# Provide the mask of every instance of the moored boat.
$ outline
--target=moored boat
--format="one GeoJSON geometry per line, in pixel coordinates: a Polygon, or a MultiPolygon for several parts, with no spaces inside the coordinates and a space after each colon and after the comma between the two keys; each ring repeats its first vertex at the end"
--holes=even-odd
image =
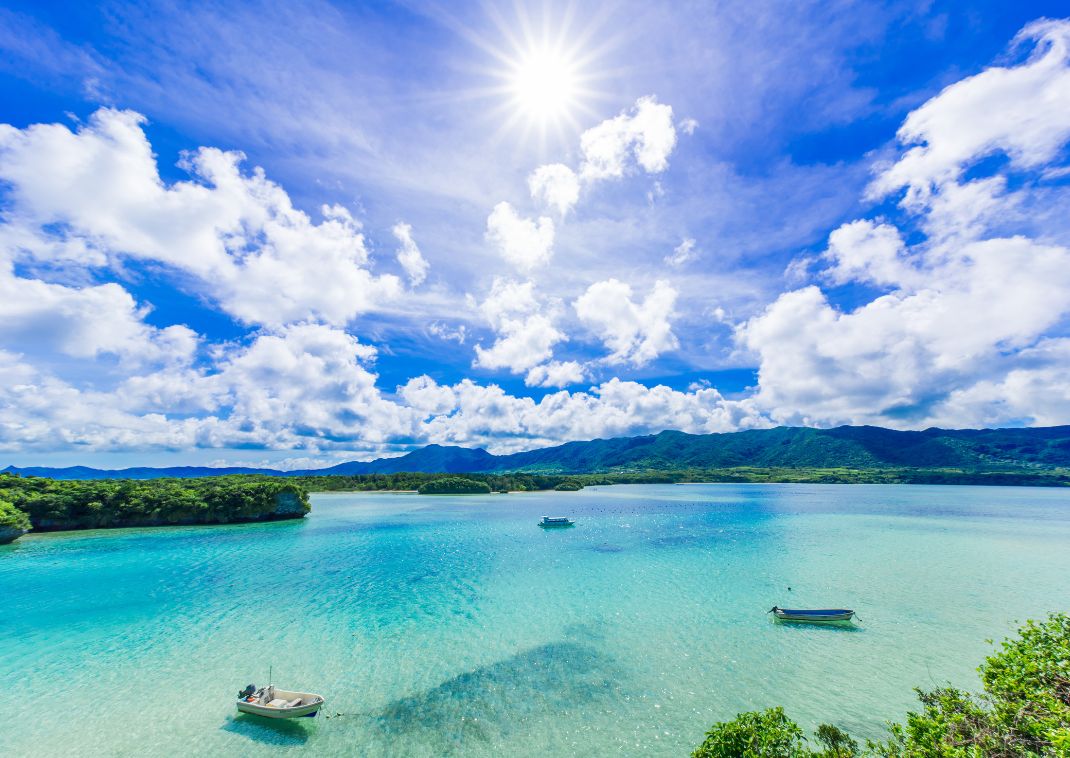
{"type": "Polygon", "coordinates": [[[538,525],[542,528],[565,528],[574,526],[575,522],[565,517],[557,517],[543,516],[538,525]]]}
{"type": "Polygon", "coordinates": [[[777,620],[816,623],[846,622],[851,620],[856,613],[850,609],[785,609],[775,606],[769,612],[773,613],[777,620]]]}
{"type": "Polygon", "coordinates": [[[317,694],[279,689],[272,684],[258,689],[253,685],[249,685],[238,694],[237,707],[240,712],[278,719],[316,716],[325,701],[323,697],[317,694]]]}

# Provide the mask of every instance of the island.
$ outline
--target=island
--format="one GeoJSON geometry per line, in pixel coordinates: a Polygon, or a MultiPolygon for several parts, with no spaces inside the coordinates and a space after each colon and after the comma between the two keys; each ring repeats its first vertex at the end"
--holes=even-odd
{"type": "Polygon", "coordinates": [[[231,476],[191,479],[115,480],[61,480],[0,474],[0,535],[14,532],[8,542],[31,528],[36,531],[52,531],[120,527],[233,523],[302,518],[311,510],[307,491],[296,482],[280,478],[231,476]]]}

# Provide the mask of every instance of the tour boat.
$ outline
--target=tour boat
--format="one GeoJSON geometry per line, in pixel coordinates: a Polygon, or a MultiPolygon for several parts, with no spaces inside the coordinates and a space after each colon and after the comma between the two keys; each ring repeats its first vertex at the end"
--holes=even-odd
{"type": "Polygon", "coordinates": [[[543,516],[541,521],[538,525],[543,528],[563,528],[575,526],[575,522],[565,517],[557,517],[543,516]]]}
{"type": "Polygon", "coordinates": [[[855,614],[854,610],[846,609],[784,609],[774,606],[769,612],[773,613],[776,619],[786,621],[793,621],[815,623],[843,622],[850,621],[855,614]]]}
{"type": "Polygon", "coordinates": [[[248,685],[238,696],[237,707],[240,712],[278,719],[316,716],[325,701],[319,694],[283,690],[271,685],[257,689],[254,685],[248,685]]]}

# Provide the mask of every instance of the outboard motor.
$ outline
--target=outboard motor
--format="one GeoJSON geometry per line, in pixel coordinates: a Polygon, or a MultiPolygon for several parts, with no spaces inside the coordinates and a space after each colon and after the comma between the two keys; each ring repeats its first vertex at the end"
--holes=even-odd
{"type": "Polygon", "coordinates": [[[243,691],[239,692],[238,699],[244,699],[251,696],[256,693],[256,688],[254,684],[249,684],[243,691]]]}

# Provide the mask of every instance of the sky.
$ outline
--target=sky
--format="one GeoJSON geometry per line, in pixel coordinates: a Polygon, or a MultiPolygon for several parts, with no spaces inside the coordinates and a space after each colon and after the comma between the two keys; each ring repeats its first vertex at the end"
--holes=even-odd
{"type": "Polygon", "coordinates": [[[792,425],[872,424],[905,430],[1070,424],[1070,23],[1062,2],[470,2],[36,3],[0,3],[0,465],[265,465],[292,469],[393,455],[430,443],[512,452],[568,441],[680,430],[703,433],[792,425]]]}

